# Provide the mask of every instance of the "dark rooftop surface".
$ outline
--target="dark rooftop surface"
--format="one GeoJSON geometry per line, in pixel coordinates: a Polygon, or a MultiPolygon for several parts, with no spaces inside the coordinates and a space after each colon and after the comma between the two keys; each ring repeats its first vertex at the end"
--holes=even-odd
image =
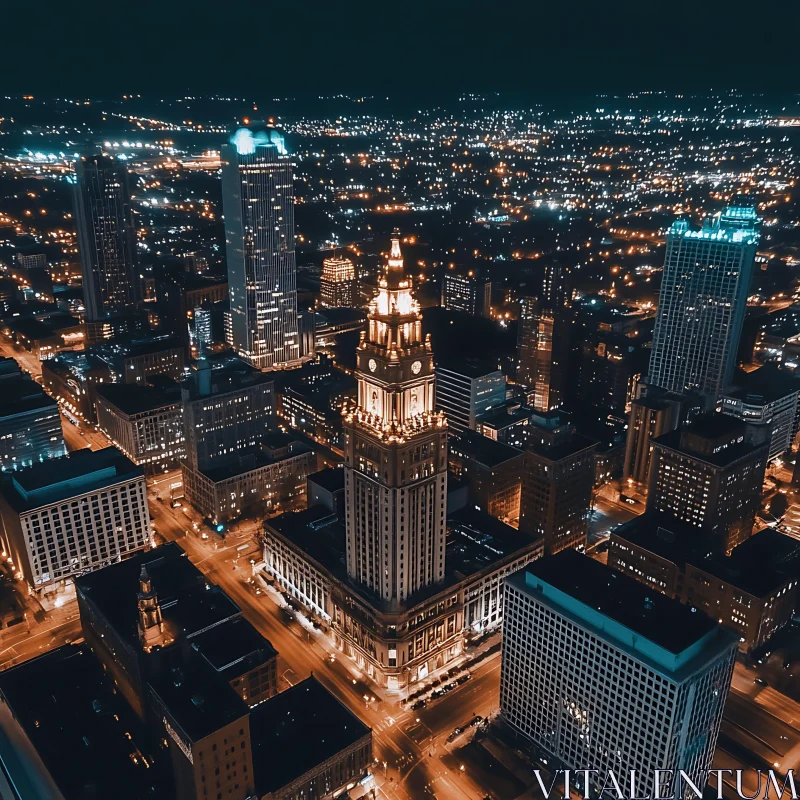
{"type": "Polygon", "coordinates": [[[19,470],[8,476],[3,484],[2,490],[11,507],[20,512],[125,481],[143,475],[142,469],[134,464],[115,447],[111,446],[93,452],[87,448],[75,451],[61,458],[54,459],[19,470]]]}
{"type": "Polygon", "coordinates": [[[117,337],[104,343],[100,343],[92,346],[92,351],[104,359],[108,358],[113,359],[139,356],[182,347],[180,340],[175,336],[169,334],[151,335],[144,336],[140,334],[129,336],[117,337]]]}
{"type": "Polygon", "coordinates": [[[210,680],[208,672],[196,664],[186,662],[157,677],[151,677],[149,683],[180,728],[193,743],[201,740],[221,727],[248,716],[248,706],[225,680],[210,680]]]}
{"type": "Polygon", "coordinates": [[[504,403],[493,407],[482,414],[479,418],[480,423],[496,429],[501,429],[518,423],[523,420],[529,420],[532,415],[531,409],[515,401],[507,401],[504,403]]]}
{"type": "Polygon", "coordinates": [[[2,392],[0,392],[0,417],[12,416],[21,413],[25,413],[48,407],[58,408],[56,401],[45,393],[41,386],[27,376],[21,375],[4,376],[2,383],[2,392]]]}
{"type": "Polygon", "coordinates": [[[643,638],[674,654],[679,654],[716,628],[716,623],[707,616],[688,607],[587,556],[570,549],[533,562],[525,570],[568,595],[580,603],[601,613],[643,638]]]}
{"type": "Polygon", "coordinates": [[[500,371],[497,362],[486,359],[470,358],[465,358],[461,359],[449,359],[436,362],[436,370],[445,370],[456,373],[470,379],[475,379],[500,371]]]}
{"type": "MultiPolygon", "coordinates": [[[[261,372],[236,356],[230,350],[220,354],[206,354],[205,361],[211,369],[211,381],[212,395],[223,394],[258,384],[274,382],[277,373],[261,372]]],[[[189,377],[184,384],[193,400],[201,397],[197,390],[197,371],[202,365],[202,359],[194,364],[189,377]]]]}
{"type": "Polygon", "coordinates": [[[143,552],[121,562],[78,577],[75,582],[78,593],[94,603],[119,635],[132,642],[138,642],[137,624],[138,620],[137,597],[141,567],[145,565],[161,604],[165,627],[177,642],[225,621],[239,616],[240,608],[217,587],[206,584],[204,576],[189,560],[177,544],[170,543],[156,549],[143,552]]]}
{"type": "Polygon", "coordinates": [[[234,461],[221,465],[201,470],[202,474],[212,482],[217,483],[252,471],[262,467],[313,452],[311,447],[280,431],[275,431],[266,435],[263,444],[255,447],[249,452],[241,454],[234,461]],[[288,451],[282,449],[288,447],[288,451]]]}
{"type": "Polygon", "coordinates": [[[743,429],[743,423],[735,418],[718,412],[711,416],[720,418],[706,421],[705,416],[700,424],[693,424],[667,433],[653,439],[654,443],[662,447],[691,457],[717,467],[722,468],[750,455],[754,452],[768,447],[767,443],[755,444],[745,440],[727,445],[716,452],[705,452],[690,444],[690,437],[710,441],[733,435],[739,429],[743,429]]]}
{"type": "Polygon", "coordinates": [[[239,617],[224,624],[216,626],[193,637],[192,644],[193,649],[200,653],[216,671],[228,679],[229,672],[231,680],[244,672],[262,664],[277,654],[270,642],[266,639],[248,622],[243,618],[239,617]]]}
{"type": "Polygon", "coordinates": [[[250,710],[250,723],[255,783],[259,796],[275,791],[285,786],[369,734],[370,730],[312,676],[250,710]]]}
{"type": "Polygon", "coordinates": [[[494,440],[470,430],[465,430],[458,437],[454,437],[451,444],[451,451],[462,454],[466,457],[470,458],[487,467],[493,468],[524,455],[524,451],[498,441],[494,440]]]}
{"type": "Polygon", "coordinates": [[[800,575],[800,541],[769,527],[762,529],[733,550],[730,556],[714,555],[710,546],[704,542],[697,529],[658,513],[648,512],[614,530],[611,538],[620,539],[672,562],[682,568],[688,563],[756,597],[763,597],[784,584],[788,579],[800,575]]]}
{"type": "MultiPolygon", "coordinates": [[[[449,516],[445,558],[446,568],[445,581],[410,597],[406,605],[411,606],[434,593],[444,590],[459,580],[477,573],[503,558],[523,549],[537,544],[535,539],[514,529],[490,515],[471,509],[463,509],[449,516]]],[[[319,505],[300,512],[289,512],[269,519],[267,525],[281,534],[333,574],[336,578],[367,598],[378,608],[382,607],[379,599],[349,581],[346,568],[345,541],[345,528],[341,521],[326,507],[319,505]]]]}
{"type": "Polygon", "coordinates": [[[145,386],[134,384],[104,384],[96,386],[96,393],[124,413],[130,415],[158,409],[181,403],[181,397],[179,392],[173,393],[166,392],[151,386],[145,386]]]}
{"type": "Polygon", "coordinates": [[[329,467],[308,475],[308,480],[313,482],[330,492],[335,492],[344,489],[344,469],[340,467],[329,467]]]}
{"type": "Polygon", "coordinates": [[[141,722],[114,687],[87,646],[66,645],[0,673],[0,690],[64,796],[70,800],[172,800],[175,796],[170,760],[166,752],[151,753],[149,739],[141,722]]]}
{"type": "Polygon", "coordinates": [[[739,399],[749,404],[770,403],[800,390],[800,378],[785,370],[780,370],[776,364],[768,364],[750,372],[738,371],[734,379],[734,389],[726,392],[726,396],[739,399]]]}

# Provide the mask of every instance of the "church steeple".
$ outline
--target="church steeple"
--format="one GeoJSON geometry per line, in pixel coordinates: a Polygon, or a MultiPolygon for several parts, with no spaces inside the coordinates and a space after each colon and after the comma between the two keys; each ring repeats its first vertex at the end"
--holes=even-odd
{"type": "Polygon", "coordinates": [[[160,603],[157,594],[153,588],[151,579],[144,564],[141,568],[139,579],[139,591],[137,595],[137,602],[139,615],[138,628],[140,642],[143,648],[148,652],[155,646],[164,646],[173,640],[165,631],[160,603]]]}

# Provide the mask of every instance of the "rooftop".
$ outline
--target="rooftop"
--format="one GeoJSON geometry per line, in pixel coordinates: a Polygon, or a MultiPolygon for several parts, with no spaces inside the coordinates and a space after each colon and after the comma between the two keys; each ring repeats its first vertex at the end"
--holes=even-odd
{"type": "Polygon", "coordinates": [[[27,467],[7,476],[2,490],[10,505],[19,513],[60,501],[142,476],[142,469],[134,464],[115,447],[107,447],[101,450],[93,451],[87,448],[75,451],[63,457],[27,467]]]}
{"type": "Polygon", "coordinates": [[[774,402],[796,392],[800,391],[800,378],[785,370],[779,369],[776,364],[768,364],[750,372],[739,371],[734,380],[735,387],[724,394],[728,397],[738,399],[749,405],[761,405],[774,402]]]}
{"type": "Polygon", "coordinates": [[[278,430],[266,436],[264,442],[249,452],[239,456],[233,461],[220,466],[201,470],[202,474],[212,482],[217,483],[258,469],[273,464],[313,452],[311,447],[278,430]]]}
{"type": "Polygon", "coordinates": [[[2,392],[0,392],[0,418],[29,412],[48,407],[53,407],[57,414],[57,402],[47,395],[39,384],[26,375],[2,375],[2,392]]]}
{"type": "MultiPolygon", "coordinates": [[[[540,541],[516,530],[490,515],[471,509],[464,509],[449,515],[445,557],[446,573],[444,582],[428,588],[409,598],[407,606],[412,606],[434,593],[447,589],[465,578],[476,574],[502,559],[529,548],[540,546],[540,541]]],[[[288,512],[270,519],[266,525],[279,533],[327,570],[335,578],[366,598],[377,608],[382,608],[381,600],[349,580],[346,567],[346,540],[345,527],[336,515],[326,507],[319,505],[299,512],[288,512]]]]}
{"type": "Polygon", "coordinates": [[[436,371],[446,371],[451,372],[469,379],[475,379],[488,376],[501,371],[495,361],[473,358],[464,358],[460,359],[449,359],[436,362],[436,371]]]}
{"type": "Polygon", "coordinates": [[[493,468],[524,456],[524,451],[470,430],[465,430],[458,436],[453,438],[450,449],[455,453],[473,459],[485,467],[493,468]]]}
{"type": "Polygon", "coordinates": [[[240,608],[218,587],[206,584],[204,576],[189,560],[177,544],[169,543],[154,550],[144,551],[130,558],[76,578],[75,582],[78,595],[91,602],[121,637],[138,644],[138,616],[137,597],[141,567],[145,565],[161,604],[165,625],[177,643],[240,615],[240,608]]]}
{"type": "Polygon", "coordinates": [[[179,667],[175,667],[160,675],[150,677],[149,682],[151,688],[158,696],[174,720],[189,740],[198,742],[222,727],[248,715],[248,706],[226,681],[209,680],[208,673],[197,664],[185,662],[179,667]]]}
{"type": "Polygon", "coordinates": [[[250,724],[255,782],[259,796],[271,793],[285,786],[370,734],[370,730],[312,676],[250,710],[250,724]]]}
{"type": "Polygon", "coordinates": [[[344,469],[341,467],[329,467],[308,475],[308,481],[315,483],[324,489],[332,493],[344,489],[344,469]]]}
{"type": "Polygon", "coordinates": [[[174,392],[165,391],[154,387],[135,384],[104,384],[96,386],[96,393],[107,400],[123,413],[130,415],[181,404],[181,397],[178,385],[176,383],[174,392]]]}
{"type": "MultiPolygon", "coordinates": [[[[709,617],[659,593],[595,560],[570,549],[534,562],[508,580],[519,590],[543,598],[546,603],[598,632],[601,637],[648,659],[669,672],[677,671],[715,642],[716,635],[723,630],[709,617]]],[[[726,648],[728,639],[720,644],[726,648]]]]}
{"type": "MultiPolygon", "coordinates": [[[[150,754],[150,740],[140,720],[129,707],[86,645],[66,645],[0,673],[0,691],[63,795],[71,800],[94,800],[113,797],[117,800],[170,800],[175,794],[169,756],[164,752],[150,754]]],[[[5,752],[0,751],[5,766],[18,786],[25,786],[24,770],[28,765],[21,759],[7,758],[5,752]]],[[[34,780],[39,784],[42,777],[36,774],[34,780]]]]}
{"type": "Polygon", "coordinates": [[[243,618],[239,617],[202,632],[192,639],[192,648],[204,657],[213,669],[228,681],[264,663],[278,654],[269,642],[248,622],[243,618]]]}

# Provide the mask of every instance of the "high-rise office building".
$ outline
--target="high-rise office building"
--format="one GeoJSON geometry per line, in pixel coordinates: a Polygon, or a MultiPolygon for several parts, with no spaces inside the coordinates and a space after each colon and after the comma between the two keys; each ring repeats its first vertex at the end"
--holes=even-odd
{"type": "Polygon", "coordinates": [[[708,407],[713,407],[733,378],[737,349],[742,328],[759,237],[760,221],[753,207],[729,206],[718,216],[705,218],[702,230],[691,230],[687,220],[680,219],[673,223],[667,236],[665,261],[647,383],[675,392],[695,392],[704,395],[708,407]]]}
{"type": "Polygon", "coordinates": [[[660,390],[656,386],[638,385],[647,392],[632,401],[627,434],[623,477],[624,481],[638,484],[646,492],[653,448],[652,440],[677,428],[681,422],[697,413],[703,401],[697,396],[684,395],[660,390]]]}
{"type": "Polygon", "coordinates": [[[706,785],[734,667],[736,636],[706,616],[641,584],[584,555],[569,551],[533,563],[506,580],[505,589],[500,707],[505,721],[570,770],[589,770],[585,777],[592,796],[599,796],[611,771],[628,791],[631,772],[636,771],[637,785],[633,797],[691,797],[687,785],[676,786],[680,769],[700,788],[706,785]],[[656,770],[672,770],[671,777],[663,773],[660,792],[654,794],[656,770]]]}
{"type": "Polygon", "coordinates": [[[299,364],[303,355],[298,328],[294,226],[293,168],[282,135],[260,123],[239,129],[221,149],[223,200],[225,223],[232,338],[234,348],[241,357],[260,370],[299,364]]]}
{"type": "Polygon", "coordinates": [[[562,407],[565,398],[567,371],[570,352],[570,339],[572,315],[567,303],[566,272],[561,264],[548,264],[545,269],[542,287],[539,297],[523,297],[521,303],[518,336],[518,355],[517,382],[526,388],[527,404],[538,411],[546,412],[562,407]]]}
{"type": "Polygon", "coordinates": [[[42,387],[27,375],[23,375],[16,361],[9,358],[0,358],[0,470],[18,469],[46,460],[63,456],[66,452],[59,410],[57,402],[45,393],[42,387]]]}
{"type": "Polygon", "coordinates": [[[78,450],[66,457],[39,464],[8,474],[0,492],[0,507],[4,530],[5,548],[32,589],[38,591],[79,574],[114,562],[150,545],[150,522],[143,471],[113,446],[98,451],[78,450]]]}
{"type": "Polygon", "coordinates": [[[504,405],[506,398],[506,380],[497,365],[476,359],[468,358],[440,363],[435,367],[436,385],[436,394],[435,405],[436,409],[445,413],[451,433],[460,433],[466,430],[476,430],[479,417],[491,409],[504,405]]]}
{"type": "Polygon", "coordinates": [[[320,285],[321,305],[328,308],[350,308],[359,306],[358,288],[354,264],[348,257],[333,256],[323,260],[323,264],[320,285]]]}
{"type": "Polygon", "coordinates": [[[212,313],[210,308],[198,307],[193,310],[193,343],[199,350],[208,346],[213,341],[212,326],[212,313]]]}
{"type": "Polygon", "coordinates": [[[98,322],[109,317],[138,311],[142,299],[141,282],[138,269],[137,244],[128,173],[124,163],[100,153],[82,156],[76,163],[76,177],[74,201],[79,252],[82,267],[84,300],[87,322],[98,322]]]}
{"type": "Polygon", "coordinates": [[[535,413],[528,428],[528,447],[523,471],[519,529],[524,532],[544,537],[544,554],[553,554],[567,548],[585,546],[588,529],[589,510],[595,475],[594,456],[597,442],[577,432],[564,412],[535,413]]]}
{"type": "Polygon", "coordinates": [[[446,271],[442,279],[441,306],[449,310],[458,311],[475,316],[490,317],[491,309],[491,295],[492,285],[490,280],[475,269],[464,271],[446,271]]]}
{"type": "Polygon", "coordinates": [[[383,602],[395,606],[404,603],[415,591],[444,580],[447,464],[447,424],[443,414],[434,410],[434,370],[430,338],[422,340],[422,319],[409,276],[405,272],[398,237],[394,237],[385,271],[379,281],[379,292],[370,305],[368,328],[358,345],[356,375],[358,383],[357,403],[345,415],[346,558],[349,577],[375,592],[383,602]]]}
{"type": "Polygon", "coordinates": [[[696,418],[693,422],[653,440],[652,462],[649,476],[648,511],[661,511],[699,529],[723,552],[729,552],[750,537],[759,505],[769,447],[768,431],[755,443],[748,440],[748,426],[732,417],[714,412],[696,418]]]}

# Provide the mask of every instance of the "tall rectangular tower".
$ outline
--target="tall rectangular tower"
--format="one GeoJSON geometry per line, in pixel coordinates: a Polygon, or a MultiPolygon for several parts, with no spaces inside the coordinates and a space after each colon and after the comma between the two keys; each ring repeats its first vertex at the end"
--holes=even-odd
{"type": "Polygon", "coordinates": [[[540,297],[522,297],[518,338],[518,383],[527,388],[527,403],[537,411],[548,412],[562,407],[564,403],[572,321],[572,315],[567,303],[566,275],[563,266],[549,263],[545,269],[540,297]]]}
{"type": "Polygon", "coordinates": [[[514,729],[554,756],[565,769],[585,771],[592,797],[599,796],[611,770],[628,796],[631,772],[636,770],[636,797],[684,798],[695,795],[678,787],[679,770],[683,770],[695,785],[704,787],[714,752],[735,662],[736,636],[706,616],[641,584],[584,555],[567,551],[536,561],[506,580],[505,587],[500,707],[504,718],[514,729]],[[672,775],[661,774],[661,789],[654,791],[657,770],[672,770],[672,775]]]}
{"type": "Polygon", "coordinates": [[[429,338],[422,340],[420,307],[412,295],[411,280],[405,273],[398,238],[393,238],[390,256],[368,315],[369,323],[357,350],[358,403],[345,412],[345,466],[347,568],[350,577],[375,593],[382,602],[394,608],[404,603],[415,591],[444,580],[447,461],[447,427],[444,415],[435,411],[433,357],[429,338]]]}
{"type": "Polygon", "coordinates": [[[280,134],[261,123],[239,129],[221,149],[223,197],[233,347],[241,357],[259,369],[293,366],[300,363],[302,357],[298,324],[294,230],[294,203],[292,163],[280,134]]]}
{"type": "Polygon", "coordinates": [[[84,155],[76,164],[76,177],[74,204],[80,257],[82,268],[84,300],[87,321],[99,321],[106,317],[136,311],[142,300],[136,245],[136,237],[127,169],[124,164],[102,154],[84,155]]]}
{"type": "Polygon", "coordinates": [[[675,392],[696,392],[704,396],[710,408],[716,403],[731,380],[736,366],[736,355],[746,310],[746,304],[759,237],[760,221],[753,207],[729,206],[719,216],[705,218],[702,230],[691,230],[685,218],[673,223],[667,237],[665,262],[647,383],[675,392]]]}

